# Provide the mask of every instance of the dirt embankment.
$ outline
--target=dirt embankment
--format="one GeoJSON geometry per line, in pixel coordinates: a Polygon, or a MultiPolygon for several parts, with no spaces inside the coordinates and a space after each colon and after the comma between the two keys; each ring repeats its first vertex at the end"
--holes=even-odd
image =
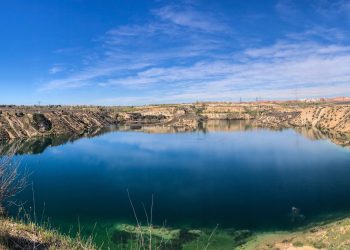
{"type": "Polygon", "coordinates": [[[296,107],[279,107],[279,108],[264,112],[256,118],[254,124],[261,127],[266,127],[279,129],[280,128],[294,128],[304,134],[304,128],[308,128],[309,130],[314,132],[313,135],[324,136],[332,140],[334,143],[346,146],[350,144],[350,105],[316,105],[318,106],[296,107]]]}
{"type": "Polygon", "coordinates": [[[252,240],[241,246],[240,249],[251,250],[269,250],[273,249],[286,250],[316,250],[320,249],[324,250],[328,249],[341,250],[345,250],[350,249],[350,218],[346,218],[334,222],[322,223],[312,226],[299,231],[291,232],[285,232],[265,233],[258,235],[252,240]]]}
{"type": "Polygon", "coordinates": [[[321,130],[330,130],[342,133],[350,133],[350,106],[313,106],[311,107],[288,107],[284,108],[280,107],[277,109],[262,113],[261,115],[257,117],[257,123],[261,125],[280,127],[280,126],[293,127],[313,127],[317,128],[321,130]]]}
{"type": "Polygon", "coordinates": [[[132,126],[149,125],[173,128],[177,131],[185,131],[197,129],[201,122],[207,120],[254,120],[255,126],[279,129],[289,127],[300,129],[305,127],[313,128],[336,139],[340,138],[342,142],[350,144],[350,104],[311,104],[269,103],[197,103],[195,104],[160,105],[133,107],[18,107],[14,106],[8,107],[0,107],[0,140],[8,140],[18,138],[30,138],[51,135],[74,134],[83,134],[96,129],[116,125],[125,125],[132,126]]]}
{"type": "Polygon", "coordinates": [[[36,137],[44,135],[64,134],[73,133],[79,133],[93,128],[106,126],[113,123],[116,119],[110,114],[105,112],[91,111],[81,111],[51,110],[22,110],[24,111],[15,110],[0,111],[0,139],[28,138],[32,137],[36,137]]]}
{"type": "Polygon", "coordinates": [[[116,107],[112,108],[108,107],[22,107],[0,107],[0,140],[9,140],[17,138],[30,138],[51,135],[74,134],[82,134],[100,128],[104,128],[113,125],[117,125],[126,124],[131,126],[144,125],[163,125],[175,127],[193,127],[197,126],[199,117],[189,105],[175,105],[173,106],[156,106],[134,107],[116,107]]]}

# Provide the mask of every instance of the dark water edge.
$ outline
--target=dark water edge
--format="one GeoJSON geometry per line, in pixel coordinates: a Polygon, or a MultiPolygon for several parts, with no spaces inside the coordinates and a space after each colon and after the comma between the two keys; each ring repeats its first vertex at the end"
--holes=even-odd
{"type": "MultiPolygon", "coordinates": [[[[109,230],[109,237],[116,225],[121,223],[136,224],[126,191],[128,188],[141,221],[146,222],[141,201],[149,208],[152,193],[155,198],[154,216],[155,224],[178,228],[189,228],[200,229],[209,232],[219,223],[219,230],[248,229],[257,232],[281,230],[293,230],[318,222],[332,220],[348,215],[350,211],[350,201],[348,194],[350,190],[350,154],[348,149],[337,146],[322,137],[303,137],[315,133],[301,133],[291,130],[273,131],[255,128],[243,121],[228,123],[220,122],[212,123],[195,131],[184,133],[177,133],[161,127],[129,127],[109,128],[107,133],[101,132],[100,136],[90,138],[43,138],[20,145],[21,151],[16,152],[24,165],[33,173],[30,177],[34,184],[37,218],[44,212],[44,218],[49,217],[55,227],[60,228],[62,232],[75,234],[79,225],[84,236],[96,235],[96,242],[100,244],[105,241],[109,230]],[[300,212],[293,223],[291,215],[293,206],[299,208],[300,212]]],[[[26,208],[33,207],[30,187],[18,196],[18,200],[27,201],[26,208]]]]}

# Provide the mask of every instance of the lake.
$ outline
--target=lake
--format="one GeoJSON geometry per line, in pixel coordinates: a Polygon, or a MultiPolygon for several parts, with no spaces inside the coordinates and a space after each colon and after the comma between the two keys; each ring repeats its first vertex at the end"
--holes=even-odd
{"type": "Polygon", "coordinates": [[[305,137],[293,129],[277,131],[254,128],[244,121],[211,121],[196,131],[176,133],[163,128],[156,129],[128,128],[114,128],[94,137],[63,141],[57,146],[50,146],[50,143],[32,143],[36,148],[29,147],[18,156],[23,166],[31,173],[29,179],[30,186],[16,198],[28,202],[24,205],[28,211],[33,207],[33,185],[36,215],[37,220],[48,219],[63,232],[73,231],[79,226],[86,235],[96,233],[96,242],[102,242],[109,235],[105,232],[118,223],[136,223],[126,190],[128,190],[139,219],[145,224],[146,219],[142,203],[149,212],[153,195],[154,199],[153,216],[154,224],[174,227],[213,228],[218,224],[221,229],[232,228],[259,231],[289,229],[330,216],[340,216],[350,212],[350,150],[336,145],[325,139],[319,140],[305,137]],[[296,219],[291,215],[292,207],[300,209],[296,219]]]}

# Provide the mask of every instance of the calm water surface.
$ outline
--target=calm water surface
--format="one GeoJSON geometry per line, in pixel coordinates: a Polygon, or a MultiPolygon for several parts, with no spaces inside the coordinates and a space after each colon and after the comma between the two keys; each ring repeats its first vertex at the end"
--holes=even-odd
{"type": "MultiPolygon", "coordinates": [[[[78,220],[87,228],[97,222],[101,229],[115,223],[134,221],[127,194],[128,189],[140,218],[144,217],[142,202],[148,207],[154,194],[154,220],[159,224],[165,223],[172,226],[213,227],[218,224],[223,228],[246,228],[256,230],[289,228],[295,225],[289,215],[293,206],[301,209],[307,223],[317,216],[338,213],[346,213],[350,211],[350,150],[336,145],[326,140],[312,140],[304,137],[293,130],[273,131],[261,129],[244,130],[247,126],[237,123],[214,123],[215,131],[207,132],[200,131],[181,133],[149,133],[130,131],[114,131],[92,138],[85,138],[56,147],[49,147],[42,153],[34,155],[21,155],[22,163],[31,173],[30,180],[34,185],[37,214],[41,214],[45,206],[44,214],[63,230],[67,230],[68,225],[76,225],[78,220]]],[[[30,187],[20,195],[18,199],[28,200],[27,206],[31,206],[32,192],[30,187]]]]}

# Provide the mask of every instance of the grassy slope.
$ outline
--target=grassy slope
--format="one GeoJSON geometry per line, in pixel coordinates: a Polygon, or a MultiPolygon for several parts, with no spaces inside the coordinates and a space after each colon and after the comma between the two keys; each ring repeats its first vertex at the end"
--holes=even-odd
{"type": "Polygon", "coordinates": [[[241,246],[239,249],[252,250],[252,249],[265,250],[271,249],[288,250],[314,250],[318,249],[337,250],[346,250],[350,249],[350,218],[346,218],[341,220],[326,224],[310,227],[310,228],[295,232],[281,232],[257,235],[254,239],[241,246]]]}
{"type": "Polygon", "coordinates": [[[80,240],[79,237],[75,239],[59,234],[56,230],[46,229],[42,227],[36,226],[33,224],[28,224],[14,221],[7,219],[0,218],[0,250],[15,249],[77,249],[91,250],[96,249],[89,239],[88,241],[80,240]]]}

